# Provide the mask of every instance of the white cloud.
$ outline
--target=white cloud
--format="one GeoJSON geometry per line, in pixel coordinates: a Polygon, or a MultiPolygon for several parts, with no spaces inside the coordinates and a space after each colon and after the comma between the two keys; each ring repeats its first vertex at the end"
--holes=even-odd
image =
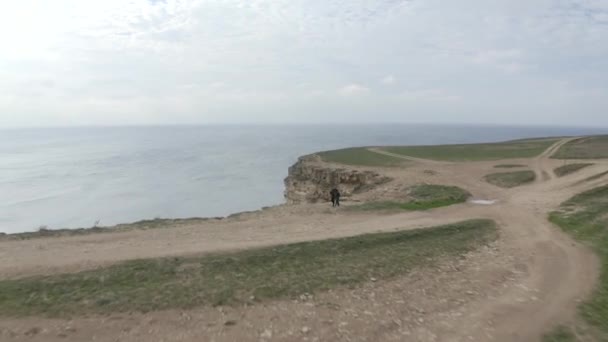
{"type": "Polygon", "coordinates": [[[608,125],[605,109],[608,105],[608,96],[602,96],[608,76],[608,29],[606,0],[547,1],[467,0],[463,2],[383,0],[317,0],[117,0],[97,1],[59,0],[51,1],[25,0],[0,3],[0,126],[66,124],[177,123],[300,120],[302,113],[319,112],[318,121],[335,112],[349,113],[349,120],[374,114],[378,121],[395,121],[394,113],[422,111],[428,121],[454,121],[455,114],[462,122],[484,121],[488,112],[495,113],[496,119],[508,124],[518,115],[529,123],[552,123],[587,122],[608,125]],[[586,109],[570,117],[574,107],[586,109]],[[341,97],[358,97],[356,104],[341,97]]]}
{"type": "Polygon", "coordinates": [[[409,101],[461,101],[462,97],[458,95],[448,93],[445,89],[426,89],[408,90],[404,91],[399,94],[399,98],[409,101]]]}
{"type": "Polygon", "coordinates": [[[522,62],[523,58],[523,52],[517,49],[508,49],[502,50],[490,49],[476,52],[472,59],[473,62],[482,65],[488,65],[509,72],[515,72],[520,71],[525,68],[522,62]]]}
{"type": "Polygon", "coordinates": [[[383,78],[382,77],[381,83],[385,85],[391,85],[395,83],[396,82],[396,78],[392,75],[388,75],[383,78]]]}
{"type": "Polygon", "coordinates": [[[370,89],[366,87],[359,84],[354,83],[343,86],[339,90],[338,88],[338,93],[343,96],[358,96],[365,95],[370,93],[370,89]]]}

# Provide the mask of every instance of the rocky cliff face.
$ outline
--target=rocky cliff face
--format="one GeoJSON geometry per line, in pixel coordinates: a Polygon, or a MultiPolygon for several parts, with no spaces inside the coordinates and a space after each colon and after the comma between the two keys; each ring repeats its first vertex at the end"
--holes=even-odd
{"type": "Polygon", "coordinates": [[[381,175],[375,172],[367,171],[350,170],[342,168],[336,168],[321,163],[313,156],[302,157],[293,165],[289,169],[288,177],[284,180],[285,186],[285,196],[287,203],[291,204],[304,203],[313,203],[321,201],[330,201],[329,191],[336,186],[340,190],[342,197],[347,199],[354,194],[366,191],[380,184],[390,181],[390,178],[381,175]]]}

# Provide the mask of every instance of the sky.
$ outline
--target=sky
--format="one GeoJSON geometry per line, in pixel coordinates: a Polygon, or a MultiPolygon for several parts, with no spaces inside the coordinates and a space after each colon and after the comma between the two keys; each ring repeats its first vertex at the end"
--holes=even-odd
{"type": "Polygon", "coordinates": [[[608,126],[608,0],[292,0],[19,0],[0,3],[0,127],[96,125],[135,125],[249,123],[431,123],[608,126]]]}

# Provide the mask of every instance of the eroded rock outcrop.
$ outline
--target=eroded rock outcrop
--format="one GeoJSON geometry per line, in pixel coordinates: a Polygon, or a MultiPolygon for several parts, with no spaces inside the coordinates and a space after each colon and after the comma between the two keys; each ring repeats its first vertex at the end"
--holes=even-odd
{"type": "Polygon", "coordinates": [[[300,158],[296,163],[289,168],[288,176],[285,180],[285,197],[288,204],[307,203],[313,203],[321,201],[329,201],[329,191],[334,187],[339,187],[343,197],[347,199],[354,194],[369,190],[380,184],[390,181],[391,179],[372,171],[362,171],[351,169],[333,167],[329,165],[321,163],[316,156],[306,156],[300,158]]]}

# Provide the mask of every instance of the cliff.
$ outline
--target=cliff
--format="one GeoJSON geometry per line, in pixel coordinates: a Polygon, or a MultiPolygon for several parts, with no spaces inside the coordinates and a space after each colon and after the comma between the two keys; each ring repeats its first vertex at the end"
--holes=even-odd
{"type": "Polygon", "coordinates": [[[361,171],[352,169],[338,168],[323,163],[315,156],[306,156],[300,158],[296,163],[289,168],[288,176],[285,180],[285,191],[284,195],[288,204],[307,203],[312,203],[330,200],[329,192],[332,188],[336,187],[341,191],[342,197],[347,199],[353,195],[359,193],[364,192],[373,188],[377,185],[390,181],[390,178],[384,176],[372,171],[361,171]]]}

